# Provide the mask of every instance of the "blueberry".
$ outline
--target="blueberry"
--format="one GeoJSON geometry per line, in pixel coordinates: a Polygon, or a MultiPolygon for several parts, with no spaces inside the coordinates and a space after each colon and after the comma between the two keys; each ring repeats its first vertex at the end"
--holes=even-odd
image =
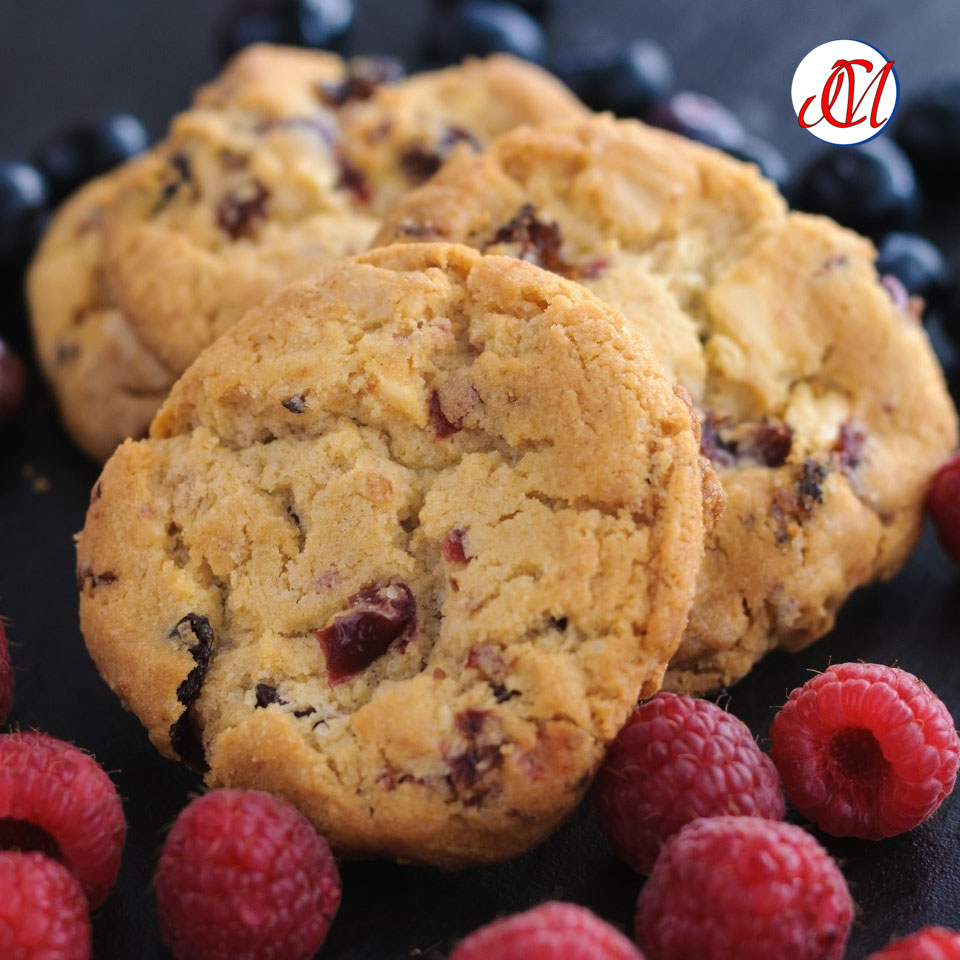
{"type": "Polygon", "coordinates": [[[880,138],[857,146],[837,147],[819,155],[800,173],[792,192],[794,205],[802,210],[829,215],[844,225],[873,236],[900,229],[911,223],[919,211],[920,195],[912,167],[903,152],[891,141],[880,138]]]}
{"type": "Polygon", "coordinates": [[[342,51],[354,17],[354,0],[232,0],[216,23],[216,40],[220,56],[225,60],[244,46],[259,42],[285,44],[342,51]]]}
{"type": "Polygon", "coordinates": [[[547,43],[543,30],[534,18],[514,4],[484,0],[472,0],[462,5],[443,12],[435,18],[424,42],[424,53],[428,60],[443,63],[456,62],[469,55],[485,55],[496,52],[505,52],[540,64],[546,59],[547,43]]]}
{"type": "Polygon", "coordinates": [[[918,235],[901,232],[892,232],[885,236],[879,246],[876,268],[881,275],[892,274],[901,282],[908,293],[923,297],[928,303],[935,304],[941,302],[949,289],[950,277],[948,266],[939,249],[928,240],[918,235]]]}
{"type": "Polygon", "coordinates": [[[773,145],[757,137],[747,136],[741,145],[727,150],[729,154],[740,160],[756,164],[764,176],[775,183],[782,190],[786,187],[790,173],[788,161],[782,153],[773,145]]]}
{"type": "Polygon", "coordinates": [[[680,91],[665,98],[655,104],[645,118],[650,123],[714,147],[729,151],[739,148],[746,141],[747,133],[739,119],[729,108],[710,97],[696,92],[680,91]]]}
{"type": "MultiPolygon", "coordinates": [[[[551,15],[558,7],[562,5],[563,0],[514,0],[515,5],[520,7],[535,17],[541,20],[551,15]]],[[[438,5],[446,7],[453,7],[462,3],[462,0],[435,0],[438,5]]]]}
{"type": "Polygon", "coordinates": [[[614,40],[598,42],[591,46],[566,50],[558,54],[553,65],[554,71],[590,107],[597,110],[610,110],[621,116],[644,116],[656,102],[670,94],[674,82],[673,69],[669,57],[659,44],[648,40],[635,41],[624,47],[614,40]]]}
{"type": "Polygon", "coordinates": [[[904,105],[899,114],[894,135],[913,163],[917,172],[925,186],[956,189],[959,181],[957,171],[960,166],[960,78],[932,84],[904,105]]]}
{"type": "Polygon", "coordinates": [[[134,116],[127,114],[114,114],[98,122],[73,126],[47,139],[33,152],[32,161],[46,175],[54,202],[58,201],[88,180],[110,169],[146,149],[149,137],[142,123],[134,116]]]}
{"type": "Polygon", "coordinates": [[[41,231],[48,209],[48,188],[42,173],[33,166],[17,161],[0,161],[0,266],[17,268],[29,255],[41,231]]]}

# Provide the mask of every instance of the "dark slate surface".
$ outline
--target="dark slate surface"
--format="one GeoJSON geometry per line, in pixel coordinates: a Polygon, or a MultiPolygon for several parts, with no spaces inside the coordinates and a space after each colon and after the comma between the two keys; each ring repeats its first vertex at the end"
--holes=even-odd
{"type": "MultiPolygon", "coordinates": [[[[155,755],[137,722],[122,710],[90,665],[77,629],[71,534],[79,528],[96,469],[67,444],[46,393],[34,377],[27,413],[0,443],[0,610],[9,620],[18,674],[14,723],[45,730],[88,747],[113,774],[125,799],[131,832],[117,889],[95,918],[96,958],[168,958],[159,940],[150,879],[162,832],[198,784],[189,773],[155,755]]],[[[794,161],[817,149],[815,140],[797,128],[789,103],[789,82],[797,62],[814,44],[849,35],[874,43],[895,60],[905,95],[928,78],[955,72],[960,6],[931,0],[838,3],[814,0],[803,5],[762,0],[664,0],[640,4],[632,0],[568,0],[552,31],[558,42],[603,29],[657,38],[674,55],[681,85],[714,93],[739,110],[753,132],[772,138],[794,161]]],[[[70,4],[57,0],[0,0],[0,155],[21,156],[41,137],[65,122],[120,108],[139,113],[157,136],[169,114],[184,104],[191,88],[214,71],[210,26],[220,4],[211,0],[168,0],[162,3],[98,0],[70,4]]],[[[416,956],[443,957],[454,939],[502,912],[518,910],[551,896],[583,902],[618,925],[629,926],[640,881],[613,859],[596,831],[589,802],[549,843],[513,863],[451,875],[378,863],[344,865],[344,904],[322,956],[331,960],[382,960],[416,956]]],[[[925,678],[960,717],[960,574],[943,557],[929,533],[906,570],[890,584],[861,591],[846,607],[832,636],[799,657],[772,656],[731,693],[731,708],[762,737],[786,691],[832,660],[862,659],[897,663],[925,678]]],[[[860,910],[848,957],[859,960],[894,936],[927,923],[960,924],[960,799],[954,798],[931,821],[909,835],[882,843],[825,840],[841,861],[860,910]]],[[[394,52],[413,60],[427,2],[361,2],[353,50],[394,52]]],[[[955,264],[960,248],[950,233],[957,212],[938,203],[925,228],[947,245],[955,264]]],[[[16,292],[0,300],[0,332],[23,344],[22,305],[16,292]]]]}

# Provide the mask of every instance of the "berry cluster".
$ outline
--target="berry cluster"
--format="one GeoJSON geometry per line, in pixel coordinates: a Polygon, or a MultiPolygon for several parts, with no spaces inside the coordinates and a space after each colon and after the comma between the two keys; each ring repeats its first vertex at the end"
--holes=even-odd
{"type": "Polygon", "coordinates": [[[0,956],[29,960],[87,960],[91,955],[91,928],[89,911],[103,903],[118,874],[127,825],[113,782],[91,756],[71,745],[40,733],[11,733],[0,735],[0,956]]]}
{"type": "MultiPolygon", "coordinates": [[[[187,805],[167,837],[156,874],[156,891],[163,934],[177,960],[220,960],[241,956],[254,960],[308,960],[322,946],[340,902],[340,876],[328,845],[297,810],[268,795],[254,791],[218,790],[187,805]]],[[[119,872],[127,826],[113,782],[92,757],[70,744],[39,733],[0,734],[0,957],[16,960],[89,960],[92,951],[90,911],[103,903],[119,872]]]]}
{"type": "MultiPolygon", "coordinates": [[[[772,759],[762,752],[743,723],[710,702],[664,692],[638,708],[613,743],[596,783],[598,825],[622,860],[649,877],[637,901],[634,933],[642,955],[617,931],[578,906],[554,903],[497,922],[465,938],[451,960],[496,956],[529,960],[649,958],[655,960],[766,960],[773,956],[802,960],[842,960],[854,913],[853,901],[839,867],[808,831],[782,821],[785,811],[780,779],[794,808],[828,834],[876,839],[909,830],[931,816],[953,789],[960,760],[960,741],[944,704],[915,677],[899,669],[867,664],[836,664],[791,694],[771,728],[772,759]]],[[[937,960],[956,957],[960,934],[930,928],[891,946],[870,960],[928,957],[937,960]]]]}

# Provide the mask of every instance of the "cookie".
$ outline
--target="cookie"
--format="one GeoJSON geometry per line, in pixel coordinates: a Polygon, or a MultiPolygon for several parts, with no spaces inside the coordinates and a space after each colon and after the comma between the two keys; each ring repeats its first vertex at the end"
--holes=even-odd
{"type": "Polygon", "coordinates": [[[174,380],[211,341],[269,293],[331,261],[367,248],[385,210],[407,189],[425,179],[457,150],[468,151],[518,124],[585,114],[585,109],[559,83],[535,67],[503,55],[401,80],[398,64],[386,59],[358,58],[346,64],[333,54],[257,45],[238,54],[220,77],[199,91],[192,108],[174,119],[167,138],[149,153],[81,190],[57,216],[30,272],[28,289],[38,354],[73,438],[92,457],[103,461],[124,436],[142,436],[174,380]]]}
{"type": "Polygon", "coordinates": [[[386,248],[348,260],[276,294],[208,348],[177,383],[144,441],[123,443],[103,469],[77,546],[82,628],[90,652],[110,686],[141,719],[158,749],[205,768],[209,784],[266,789],[296,804],[343,855],[383,856],[456,867],[517,855],[546,836],[579,802],[605,749],[641,693],[653,694],[681,637],[695,588],[705,531],[720,506],[713,472],[700,455],[698,422],[687,398],[667,379],[645,341],[612,309],[578,285],[513,258],[483,256],[466,247],[416,244],[386,248]]]}
{"type": "Polygon", "coordinates": [[[798,650],[831,630],[838,607],[856,587],[894,574],[905,561],[921,530],[922,502],[932,471],[957,444],[957,418],[915,307],[893,280],[876,276],[873,245],[827,219],[787,212],[782,199],[754,168],[703,146],[632,121],[601,118],[512,132],[497,140],[483,156],[457,158],[427,184],[405,197],[389,215],[377,240],[426,237],[463,242],[490,253],[510,253],[579,281],[618,309],[648,336],[665,367],[690,393],[703,421],[703,451],[714,463],[728,498],[727,510],[709,538],[690,624],[665,683],[672,689],[700,694],[735,682],[770,648],[798,650]]]}

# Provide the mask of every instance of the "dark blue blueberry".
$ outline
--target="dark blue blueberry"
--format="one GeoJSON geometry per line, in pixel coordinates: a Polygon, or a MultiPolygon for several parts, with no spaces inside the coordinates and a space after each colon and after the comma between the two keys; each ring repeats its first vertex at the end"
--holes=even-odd
{"type": "Polygon", "coordinates": [[[885,236],[879,246],[876,268],[881,275],[893,274],[910,294],[921,296],[930,304],[941,303],[949,288],[950,275],[948,266],[939,249],[928,240],[918,235],[901,232],[892,232],[885,236]]]}
{"type": "Polygon", "coordinates": [[[612,40],[595,42],[592,46],[568,49],[557,54],[553,65],[554,71],[590,107],[597,110],[610,110],[621,116],[644,116],[654,104],[668,96],[673,89],[674,77],[672,65],[668,56],[661,46],[653,41],[643,40],[634,41],[625,47],[612,40]]]}
{"type": "Polygon", "coordinates": [[[442,12],[433,19],[424,43],[424,54],[429,61],[440,63],[456,62],[469,55],[485,55],[497,52],[505,52],[538,63],[544,62],[547,54],[547,42],[543,30],[534,18],[514,4],[484,0],[472,0],[458,7],[442,12]]]}
{"type": "MultiPolygon", "coordinates": [[[[520,7],[539,19],[543,19],[551,15],[557,8],[563,4],[564,0],[513,0],[516,6],[520,7]]],[[[454,7],[462,3],[464,0],[434,0],[439,6],[448,7],[454,7]]]]}
{"type": "Polygon", "coordinates": [[[911,160],[924,185],[940,189],[947,188],[956,191],[960,182],[957,171],[960,167],[960,79],[951,79],[932,84],[904,105],[899,112],[895,130],[896,138],[911,160]]]}
{"type": "Polygon", "coordinates": [[[772,181],[782,190],[786,187],[790,173],[788,161],[782,153],[773,145],[759,138],[748,135],[742,144],[727,151],[733,156],[743,161],[756,164],[766,178],[772,181]]]}
{"type": "Polygon", "coordinates": [[[48,188],[42,173],[33,166],[17,161],[0,161],[0,267],[17,268],[27,259],[39,235],[48,212],[48,188]]]}
{"type": "Polygon", "coordinates": [[[836,147],[817,156],[800,174],[792,190],[793,205],[802,210],[829,215],[844,225],[874,237],[908,226],[919,212],[920,194],[911,164],[904,154],[892,141],[879,138],[858,146],[836,147]]]}
{"type": "Polygon", "coordinates": [[[644,118],[650,123],[714,147],[729,151],[739,148],[746,141],[747,133],[738,117],[728,108],[711,97],[696,92],[680,91],[660,100],[644,118]]]}
{"type": "Polygon", "coordinates": [[[217,46],[221,57],[225,60],[244,46],[259,42],[285,44],[324,49],[342,50],[354,17],[354,0],[232,0],[217,22],[216,31],[217,46]]]}
{"type": "Polygon", "coordinates": [[[134,116],[127,114],[116,114],[97,122],[73,126],[52,136],[41,144],[33,153],[32,162],[46,175],[54,202],[58,201],[88,180],[107,171],[147,148],[148,135],[142,123],[134,116]]]}

